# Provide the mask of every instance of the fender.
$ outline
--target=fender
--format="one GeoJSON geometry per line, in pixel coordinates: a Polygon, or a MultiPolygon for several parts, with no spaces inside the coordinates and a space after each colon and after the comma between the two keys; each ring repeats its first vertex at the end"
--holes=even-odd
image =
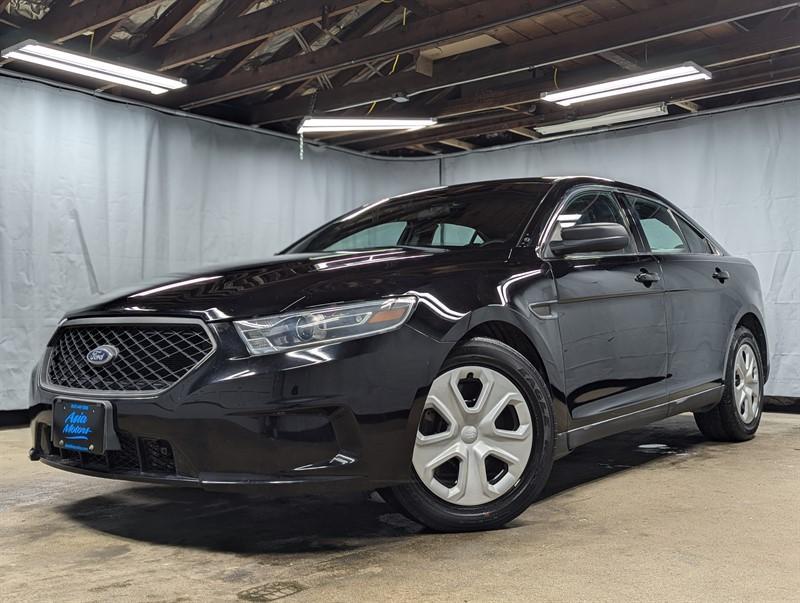
{"type": "Polygon", "coordinates": [[[530,311],[528,316],[511,306],[491,305],[479,308],[469,313],[451,327],[442,340],[448,342],[447,353],[448,356],[459,342],[468,337],[471,332],[478,331],[482,325],[501,323],[514,328],[524,336],[533,348],[541,361],[545,372],[544,376],[550,385],[553,401],[557,432],[566,431],[569,427],[569,412],[563,400],[564,380],[563,358],[560,352],[560,339],[557,321],[540,318],[530,311]]]}
{"type": "MultiPolygon", "coordinates": [[[[736,326],[740,324],[743,318],[749,314],[755,316],[763,335],[763,342],[764,350],[760,350],[762,356],[762,360],[764,376],[764,384],[768,380],[770,371],[769,344],[763,316],[759,308],[755,305],[743,306],[736,316],[735,321],[731,328],[727,343],[727,347],[724,367],[728,366],[730,351],[736,326]]],[[[753,333],[758,341],[759,333],[753,333]]]]}

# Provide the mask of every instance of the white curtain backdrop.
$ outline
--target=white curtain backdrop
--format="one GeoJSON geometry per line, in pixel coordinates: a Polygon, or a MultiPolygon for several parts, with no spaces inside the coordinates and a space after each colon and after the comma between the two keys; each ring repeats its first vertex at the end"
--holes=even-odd
{"type": "Polygon", "coordinates": [[[750,259],[758,270],[764,295],[772,371],[766,392],[772,395],[800,396],[800,102],[795,101],[623,130],[459,156],[444,160],[443,177],[445,185],[483,179],[543,175],[593,175],[629,182],[657,191],[685,210],[711,232],[730,253],[750,259]]]}
{"type": "MultiPolygon", "coordinates": [[[[27,407],[28,375],[64,310],[87,303],[94,294],[158,275],[212,264],[265,257],[323,222],[367,200],[439,184],[441,161],[384,161],[307,147],[302,163],[294,142],[112,102],[32,82],[0,77],[0,410],[27,407]]],[[[773,372],[767,391],[775,395],[800,396],[800,221],[800,103],[788,103],[603,134],[443,159],[441,169],[445,183],[539,175],[591,174],[633,182],[661,192],[699,220],[732,252],[752,259],[759,271],[765,296],[773,372]]]]}
{"type": "Polygon", "coordinates": [[[438,163],[376,160],[306,146],[302,163],[295,142],[102,100],[37,83],[0,77],[0,410],[27,408],[29,375],[55,325],[66,309],[87,303],[98,289],[104,292],[154,276],[214,264],[268,256],[325,221],[372,199],[438,184],[438,163]]]}

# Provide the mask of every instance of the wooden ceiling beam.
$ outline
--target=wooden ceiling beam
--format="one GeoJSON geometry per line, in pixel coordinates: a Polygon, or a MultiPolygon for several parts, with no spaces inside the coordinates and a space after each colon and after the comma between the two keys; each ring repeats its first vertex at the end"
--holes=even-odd
{"type": "Polygon", "coordinates": [[[212,24],[217,24],[233,20],[242,15],[258,2],[258,0],[225,0],[213,19],[212,24]]]}
{"type": "Polygon", "coordinates": [[[92,33],[92,39],[90,45],[92,52],[95,52],[107,44],[113,35],[119,28],[121,23],[120,20],[101,27],[92,33]]]}
{"type": "MultiPolygon", "coordinates": [[[[228,53],[222,62],[217,65],[209,72],[203,75],[201,81],[205,81],[223,77],[235,71],[245,64],[249,57],[262,45],[263,41],[259,40],[249,44],[235,48],[228,53]]],[[[255,4],[257,0],[233,0],[223,7],[214,18],[212,25],[216,25],[233,20],[240,16],[248,10],[255,4]]]]}
{"type": "MultiPolygon", "coordinates": [[[[475,58],[467,56],[438,64],[432,77],[414,73],[400,73],[383,79],[352,84],[343,88],[320,92],[316,100],[317,111],[333,111],[388,99],[398,91],[414,94],[444,87],[521,71],[600,53],[704,28],[710,25],[785,8],[796,3],[783,0],[711,0],[698,3],[694,0],[681,0],[676,2],[565,32],[501,48],[487,49],[475,58]]],[[[285,101],[263,105],[253,111],[250,122],[258,124],[298,117],[297,109],[285,101]]]]}
{"type": "MultiPolygon", "coordinates": [[[[797,23],[787,23],[767,31],[755,31],[739,35],[731,40],[724,40],[713,46],[688,47],[677,53],[650,57],[649,66],[653,68],[672,65],[688,60],[696,59],[700,64],[710,68],[720,67],[745,60],[752,60],[780,52],[800,48],[800,37],[797,23]]],[[[485,89],[461,98],[449,99],[439,99],[421,106],[417,103],[413,106],[395,105],[382,111],[382,115],[402,117],[410,114],[444,118],[448,118],[538,102],[542,93],[552,89],[552,79],[548,76],[526,82],[493,89],[485,89]]],[[[609,65],[562,72],[558,75],[561,87],[571,87],[591,84],[618,75],[617,71],[609,65]]]]}
{"type": "MultiPolygon", "coordinates": [[[[767,32],[757,31],[740,34],[731,39],[722,39],[718,44],[690,47],[674,53],[649,57],[648,67],[654,68],[671,65],[692,59],[705,67],[713,67],[754,58],[800,47],[800,37],[797,24],[788,22],[767,32]]],[[[488,89],[467,97],[434,104],[425,108],[424,114],[434,117],[446,117],[537,101],[541,93],[552,89],[552,80],[542,78],[525,84],[495,89],[488,89]]],[[[615,76],[619,72],[610,66],[559,72],[559,82],[562,87],[585,85],[615,76]]],[[[280,121],[293,118],[298,109],[287,103],[276,102],[265,104],[254,110],[250,120],[254,123],[266,123],[270,121],[280,121]]],[[[346,89],[321,92],[317,99],[317,111],[328,111],[353,100],[346,89]]],[[[417,74],[405,73],[387,79],[413,81],[417,74]]],[[[376,88],[373,82],[354,84],[347,88],[367,89],[367,85],[376,88]]]]}
{"type": "Polygon", "coordinates": [[[289,2],[284,2],[212,25],[199,31],[168,43],[151,52],[145,51],[134,57],[137,62],[148,64],[159,70],[167,70],[263,40],[275,34],[292,28],[301,27],[326,16],[334,16],[351,9],[365,0],[293,0],[289,2]]]}
{"type": "MultiPolygon", "coordinates": [[[[168,7],[156,20],[137,45],[137,49],[140,53],[144,49],[150,50],[167,42],[170,36],[181,27],[190,21],[200,7],[204,4],[204,0],[177,0],[168,7]]],[[[212,19],[212,23],[218,23],[224,20],[234,18],[249,8],[257,0],[229,0],[223,7],[212,19]]],[[[224,69],[228,67],[232,69],[231,63],[234,57],[227,56],[224,63],[215,67],[206,79],[211,76],[220,77],[229,72],[224,69]]],[[[103,90],[115,88],[119,90],[119,86],[103,86],[103,90]]],[[[132,62],[136,63],[138,59],[134,58],[132,62]]]]}
{"type": "Polygon", "coordinates": [[[254,52],[262,45],[263,41],[257,41],[248,45],[238,47],[229,52],[222,62],[215,66],[208,74],[203,76],[202,81],[208,81],[223,77],[237,70],[243,66],[254,52]]]}
{"type": "Polygon", "coordinates": [[[516,128],[510,128],[508,131],[524,137],[530,139],[535,140],[543,137],[536,131],[526,127],[518,127],[516,128]]]}
{"type": "Polygon", "coordinates": [[[527,127],[537,123],[537,117],[525,114],[510,114],[481,119],[467,124],[447,125],[428,128],[409,134],[398,134],[388,135],[369,141],[347,145],[362,150],[377,152],[407,147],[412,144],[427,144],[438,143],[445,139],[459,138],[484,135],[520,127],[527,127]]]}
{"type": "Polygon", "coordinates": [[[664,66],[687,60],[692,60],[706,67],[718,67],[726,64],[750,60],[784,51],[800,48],[800,24],[791,22],[763,30],[759,29],[720,40],[720,43],[691,51],[687,49],[669,53],[658,57],[656,66],[664,66]]]}
{"type": "MultiPolygon", "coordinates": [[[[483,90],[477,93],[460,98],[442,101],[427,108],[424,113],[433,117],[442,118],[453,117],[511,106],[520,105],[538,101],[542,93],[552,88],[552,81],[549,77],[530,81],[530,82],[509,87],[483,90]]],[[[559,78],[562,86],[570,86],[578,79],[573,76],[565,74],[559,78]]],[[[585,71],[592,74],[588,79],[596,80],[599,70],[593,68],[585,71]]],[[[608,70],[602,71],[609,74],[608,70]]]]}
{"type": "MultiPolygon", "coordinates": [[[[690,60],[696,60],[700,64],[708,68],[720,67],[735,62],[755,59],[759,57],[800,47],[800,27],[790,22],[767,32],[752,32],[737,35],[734,39],[714,46],[687,48],[679,53],[652,57],[649,64],[650,68],[664,67],[690,60]]],[[[528,83],[505,88],[484,90],[474,95],[433,105],[426,111],[426,115],[439,118],[456,116],[509,106],[531,103],[539,100],[541,93],[552,89],[551,79],[542,78],[528,83]]],[[[595,67],[560,73],[559,80],[562,87],[569,87],[587,85],[614,76],[610,68],[593,68],[595,67]]]]}
{"type": "Polygon", "coordinates": [[[763,31],[779,25],[787,19],[796,8],[797,7],[791,7],[782,11],[776,11],[767,15],[758,25],[756,28],[763,31]]]}
{"type": "Polygon", "coordinates": [[[451,147],[466,151],[474,150],[478,146],[474,144],[469,142],[454,138],[450,138],[446,139],[441,139],[440,143],[451,147]]]}
{"type": "Polygon", "coordinates": [[[662,102],[674,104],[737,93],[800,81],[800,52],[763,62],[770,66],[759,64],[733,68],[711,81],[693,82],[673,91],[655,90],[629,97],[618,97],[604,101],[563,109],[559,107],[541,115],[528,115],[516,114],[453,124],[444,124],[409,133],[385,135],[352,145],[358,149],[374,152],[406,147],[410,144],[430,144],[445,138],[458,138],[485,134],[522,127],[529,128],[542,125],[606,114],[610,112],[635,108],[662,102]]]}
{"type": "Polygon", "coordinates": [[[419,17],[427,17],[438,13],[438,11],[424,4],[419,0],[396,0],[397,4],[419,17]]]}
{"type": "Polygon", "coordinates": [[[386,58],[381,60],[376,63],[370,63],[368,67],[362,66],[344,70],[336,74],[332,81],[335,87],[347,85],[351,82],[365,81],[373,77],[381,78],[390,76],[393,69],[396,74],[403,71],[414,63],[414,58],[410,53],[400,54],[396,66],[393,57],[386,58]]]}
{"type": "Polygon", "coordinates": [[[47,41],[59,43],[78,36],[86,32],[93,31],[122,19],[140,10],[157,4],[164,0],[83,0],[80,4],[72,6],[66,1],[54,4],[39,24],[38,30],[48,37],[47,41]]]}
{"type": "Polygon", "coordinates": [[[384,32],[379,36],[368,36],[335,46],[331,46],[276,62],[271,62],[256,70],[190,87],[172,96],[169,103],[185,108],[193,108],[246,95],[275,86],[305,79],[354,65],[381,59],[490,29],[509,23],[580,3],[585,0],[562,0],[555,4],[550,0],[482,0],[476,3],[417,20],[407,28],[397,27],[384,32]]]}
{"type": "Polygon", "coordinates": [[[627,71],[635,72],[641,70],[642,68],[634,58],[622,51],[610,51],[599,53],[600,57],[618,66],[627,71]]]}
{"type": "MultiPolygon", "coordinates": [[[[800,53],[793,53],[766,59],[758,63],[728,68],[727,72],[714,80],[699,83],[691,86],[690,90],[682,91],[676,91],[664,98],[665,102],[672,104],[683,101],[697,102],[706,99],[800,81],[800,53]]],[[[651,102],[657,97],[653,94],[645,99],[651,102]]]]}
{"type": "Polygon", "coordinates": [[[423,144],[414,144],[407,147],[413,150],[425,153],[430,155],[434,155],[441,154],[440,151],[431,148],[423,144]]]}
{"type": "MultiPolygon", "coordinates": [[[[360,20],[345,30],[339,40],[345,42],[372,35],[374,31],[382,27],[393,18],[396,8],[390,4],[382,3],[360,20]],[[372,17],[371,21],[367,21],[367,17],[372,17]]],[[[335,87],[340,87],[345,85],[362,74],[370,74],[380,73],[381,65],[375,66],[371,61],[365,64],[341,70],[331,79],[335,87]]],[[[406,19],[413,23],[413,17],[406,19]]]]}
{"type": "Polygon", "coordinates": [[[139,45],[139,48],[150,48],[159,46],[165,43],[173,33],[189,21],[194,15],[202,4],[204,0],[176,0],[156,21],[146,33],[139,45]]]}
{"type": "MultiPolygon", "coordinates": [[[[381,3],[362,15],[341,32],[335,41],[341,43],[369,35],[376,29],[384,24],[394,13],[396,8],[392,3],[381,3]]],[[[278,100],[290,97],[299,89],[311,82],[315,78],[310,78],[305,80],[292,83],[284,86],[276,92],[274,100],[278,100]]],[[[336,75],[332,80],[334,87],[345,85],[345,77],[351,77],[361,69],[353,67],[353,70],[344,70],[336,75]]],[[[289,58],[289,54],[281,55],[277,54],[274,58],[277,61],[289,58]]],[[[320,29],[320,34],[325,33],[320,29]]]]}
{"type": "Polygon", "coordinates": [[[697,103],[697,102],[685,100],[686,101],[675,101],[673,104],[689,112],[694,113],[702,110],[702,106],[697,103]]]}

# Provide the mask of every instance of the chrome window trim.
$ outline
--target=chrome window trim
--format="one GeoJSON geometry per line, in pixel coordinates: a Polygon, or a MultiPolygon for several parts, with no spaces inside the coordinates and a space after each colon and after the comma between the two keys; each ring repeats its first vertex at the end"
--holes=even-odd
{"type": "Polygon", "coordinates": [[[631,242],[636,250],[632,253],[575,254],[566,256],[571,259],[598,259],[612,257],[637,257],[643,255],[644,251],[639,248],[624,208],[619,200],[615,198],[615,193],[622,193],[625,189],[613,186],[592,183],[578,186],[570,190],[558,204],[551,214],[540,236],[539,241],[535,249],[538,256],[545,260],[562,259],[549,252],[549,246],[558,216],[566,205],[579,195],[588,192],[594,191],[611,193],[620,210],[631,242]]]}
{"type": "Polygon", "coordinates": [[[213,347],[194,367],[169,387],[158,390],[97,390],[63,387],[52,384],[47,381],[48,370],[53,350],[52,346],[48,346],[40,365],[38,383],[40,388],[49,392],[60,394],[89,397],[112,398],[153,398],[163,394],[171,389],[204,364],[212,357],[218,348],[217,339],[204,321],[200,319],[190,318],[154,317],[104,317],[69,319],[63,320],[59,323],[56,334],[62,327],[88,325],[140,325],[144,324],[171,325],[190,324],[202,326],[213,347]]]}

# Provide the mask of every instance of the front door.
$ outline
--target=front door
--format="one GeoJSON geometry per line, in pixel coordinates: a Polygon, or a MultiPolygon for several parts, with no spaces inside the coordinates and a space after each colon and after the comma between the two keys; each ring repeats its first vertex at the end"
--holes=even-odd
{"type": "Polygon", "coordinates": [[[557,289],[557,314],[563,350],[566,389],[564,393],[575,428],[649,409],[648,419],[658,419],[652,412],[655,405],[666,417],[667,336],[665,298],[660,264],[653,256],[639,251],[639,245],[630,226],[630,216],[611,190],[580,189],[570,194],[552,223],[543,252],[550,262],[557,289]],[[596,222],[613,222],[621,224],[629,230],[630,244],[626,250],[556,258],[549,254],[549,242],[559,240],[562,227],[596,222]]]}

